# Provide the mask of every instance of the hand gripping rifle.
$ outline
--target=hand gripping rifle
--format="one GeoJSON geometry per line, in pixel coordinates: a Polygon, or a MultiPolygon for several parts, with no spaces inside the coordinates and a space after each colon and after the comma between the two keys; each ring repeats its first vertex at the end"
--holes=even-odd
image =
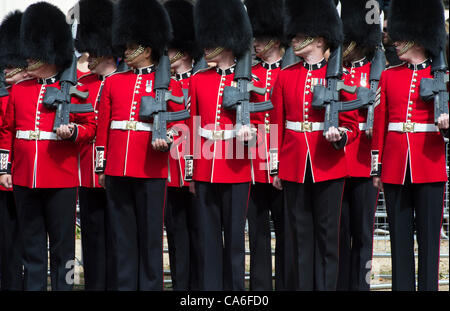
{"type": "Polygon", "coordinates": [[[266,88],[255,87],[252,82],[252,74],[251,69],[252,67],[251,54],[249,49],[237,62],[234,74],[234,80],[237,86],[227,86],[224,88],[223,99],[223,105],[226,110],[236,110],[236,131],[237,133],[242,126],[250,126],[250,113],[267,111],[273,109],[273,105],[271,100],[257,103],[250,103],[250,93],[253,92],[260,95],[264,95],[266,92],[266,88]]]}
{"type": "Polygon", "coordinates": [[[447,90],[447,84],[449,81],[449,76],[447,72],[448,68],[447,64],[444,50],[442,50],[437,57],[432,58],[431,72],[433,73],[434,78],[423,78],[420,82],[420,95],[423,101],[427,101],[434,100],[434,116],[435,124],[438,125],[438,119],[441,114],[449,114],[448,101],[449,103],[449,94],[447,90]]]}
{"type": "Polygon", "coordinates": [[[356,91],[356,86],[347,86],[341,79],[343,71],[342,66],[342,47],[340,46],[331,53],[328,63],[326,74],[327,86],[319,85],[315,85],[314,88],[312,107],[316,109],[325,109],[325,115],[323,135],[325,136],[330,127],[335,127],[337,130],[339,123],[339,112],[350,111],[360,109],[364,104],[361,100],[357,100],[349,102],[339,102],[339,94],[341,90],[354,94],[356,91]]]}
{"type": "Polygon", "coordinates": [[[54,133],[61,125],[65,125],[69,124],[70,117],[70,113],[86,113],[93,112],[94,110],[91,104],[71,104],[71,98],[74,96],[84,99],[88,98],[88,92],[82,92],[76,89],[77,81],[77,59],[74,54],[71,65],[62,72],[60,80],[60,89],[53,87],[47,87],[43,101],[45,106],[50,109],[56,110],[56,113],[53,128],[54,133]]]}
{"type": "Polygon", "coordinates": [[[143,96],[141,99],[141,104],[139,114],[140,119],[146,121],[153,119],[152,138],[152,143],[157,139],[163,139],[167,141],[167,122],[184,120],[189,118],[190,114],[187,110],[183,110],[175,112],[167,112],[167,102],[171,101],[178,104],[183,104],[184,97],[179,97],[173,96],[169,90],[168,91],[171,77],[170,64],[170,60],[166,52],[161,58],[155,74],[155,97],[149,96],[143,96]]]}
{"type": "Polygon", "coordinates": [[[362,87],[357,87],[357,96],[358,100],[362,101],[363,105],[368,108],[367,119],[366,134],[370,133],[373,129],[374,119],[374,110],[378,104],[376,101],[377,92],[380,78],[382,73],[385,69],[386,65],[386,59],[384,50],[381,44],[376,48],[374,56],[371,62],[370,76],[369,77],[370,88],[362,87]]]}
{"type": "Polygon", "coordinates": [[[8,90],[6,88],[5,74],[3,69],[0,69],[0,98],[3,97],[8,96],[9,94],[8,90]]]}

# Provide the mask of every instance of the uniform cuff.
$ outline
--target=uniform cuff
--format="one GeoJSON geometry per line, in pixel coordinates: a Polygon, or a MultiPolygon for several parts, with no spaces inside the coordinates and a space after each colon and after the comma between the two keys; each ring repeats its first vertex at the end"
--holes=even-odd
{"type": "Polygon", "coordinates": [[[383,164],[379,163],[379,151],[377,150],[372,150],[371,153],[371,169],[370,176],[377,176],[377,177],[381,176],[381,169],[382,165],[383,164]]]}
{"type": "Polygon", "coordinates": [[[191,155],[186,155],[184,156],[185,164],[185,175],[184,180],[187,181],[192,181],[193,177],[193,156],[191,155]]]}
{"type": "Polygon", "coordinates": [[[105,153],[105,149],[104,147],[96,146],[95,148],[96,152],[95,159],[95,173],[101,174],[104,173],[106,165],[105,153]]]}

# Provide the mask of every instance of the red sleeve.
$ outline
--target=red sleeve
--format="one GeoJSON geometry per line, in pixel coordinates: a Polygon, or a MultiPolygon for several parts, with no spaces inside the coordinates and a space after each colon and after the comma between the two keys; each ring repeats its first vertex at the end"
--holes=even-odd
{"type": "Polygon", "coordinates": [[[14,99],[15,89],[13,85],[12,91],[9,96],[6,111],[2,124],[0,128],[0,174],[10,173],[10,169],[12,160],[12,154],[11,154],[16,130],[15,127],[15,116],[14,99]]]}
{"type": "MultiPolygon", "coordinates": [[[[76,131],[75,135],[74,142],[81,145],[82,144],[92,141],[95,136],[96,128],[95,115],[94,111],[89,113],[83,113],[71,114],[71,118],[76,125],[76,131]]],[[[71,102],[74,104],[88,104],[87,100],[76,98],[71,102]]],[[[87,87],[78,87],[79,90],[83,92],[87,92],[89,91],[87,87]]],[[[89,103],[93,106],[95,103],[89,103]]]]}
{"type": "Polygon", "coordinates": [[[273,89],[271,98],[272,104],[273,102],[274,110],[273,117],[271,117],[271,123],[277,125],[278,137],[278,150],[280,150],[284,135],[285,128],[284,123],[285,125],[285,110],[283,97],[282,78],[282,72],[280,72],[273,89]]]}
{"type": "Polygon", "coordinates": [[[111,96],[110,92],[111,88],[111,80],[106,79],[99,105],[98,122],[96,134],[96,149],[95,162],[96,166],[95,169],[96,173],[103,173],[105,169],[107,154],[108,137],[111,119],[111,96]]]}
{"type": "Polygon", "coordinates": [[[379,84],[377,91],[375,103],[374,114],[374,125],[372,143],[372,149],[371,153],[372,157],[371,168],[371,175],[380,175],[381,171],[381,162],[385,137],[387,133],[388,123],[388,112],[386,100],[386,77],[385,72],[383,72],[380,79],[379,84]]]}
{"type": "MultiPolygon", "coordinates": [[[[182,89],[181,82],[171,79],[169,86],[169,90],[170,90],[172,95],[176,97],[180,97],[184,99],[182,104],[178,104],[174,102],[170,101],[168,101],[167,106],[167,111],[173,112],[178,111],[184,110],[185,109],[184,96],[182,89]]],[[[168,130],[177,124],[185,124],[185,120],[181,120],[183,121],[178,121],[168,122],[167,127],[168,130]]]]}
{"type": "Polygon", "coordinates": [[[358,110],[354,110],[354,111],[343,112],[339,114],[339,126],[347,129],[349,131],[346,131],[347,136],[347,140],[346,145],[347,145],[351,143],[355,140],[357,139],[360,134],[358,119],[358,114],[359,116],[358,110]]]}

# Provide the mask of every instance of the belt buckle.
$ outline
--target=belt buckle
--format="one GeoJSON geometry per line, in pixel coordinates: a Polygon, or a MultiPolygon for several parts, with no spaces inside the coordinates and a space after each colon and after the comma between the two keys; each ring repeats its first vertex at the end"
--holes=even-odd
{"type": "Polygon", "coordinates": [[[305,122],[303,122],[302,125],[302,131],[305,132],[312,132],[312,123],[307,121],[305,122]]]}
{"type": "Polygon", "coordinates": [[[218,131],[213,131],[213,139],[216,140],[223,140],[224,138],[224,131],[220,130],[218,131]]]}
{"type": "Polygon", "coordinates": [[[34,131],[30,131],[29,134],[29,140],[39,140],[40,136],[40,131],[38,130],[34,131]]]}
{"type": "Polygon", "coordinates": [[[126,124],[126,130],[131,130],[136,131],[137,121],[127,121],[126,124]]]}
{"type": "Polygon", "coordinates": [[[412,121],[408,121],[404,123],[403,124],[403,132],[408,133],[413,133],[415,130],[415,123],[410,122],[412,121]]]}

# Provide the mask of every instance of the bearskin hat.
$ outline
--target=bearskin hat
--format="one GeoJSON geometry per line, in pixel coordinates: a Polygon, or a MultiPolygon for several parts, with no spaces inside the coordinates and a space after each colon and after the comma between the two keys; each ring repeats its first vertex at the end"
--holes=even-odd
{"type": "Polygon", "coordinates": [[[187,53],[195,60],[201,57],[202,53],[196,41],[194,23],[193,14],[194,6],[189,0],[170,0],[164,3],[164,6],[168,13],[170,18],[173,30],[173,40],[169,43],[169,47],[187,53]]]}
{"type": "Polygon", "coordinates": [[[122,52],[125,50],[127,43],[133,43],[152,48],[152,57],[154,61],[158,61],[160,57],[164,52],[169,42],[173,39],[172,28],[168,14],[162,5],[157,0],[120,0],[114,8],[113,29],[112,39],[114,48],[122,52]]]}
{"type": "Polygon", "coordinates": [[[23,68],[27,66],[26,60],[20,52],[20,30],[21,20],[23,13],[19,11],[11,12],[5,17],[0,26],[0,68],[5,68],[9,66],[23,68]]]}
{"type": "Polygon", "coordinates": [[[55,6],[46,2],[39,2],[29,6],[25,11],[22,17],[20,32],[20,49],[25,58],[39,60],[49,64],[53,64],[61,68],[69,66],[72,60],[74,49],[71,29],[70,25],[66,22],[66,18],[63,12],[55,6]]]}
{"type": "Polygon", "coordinates": [[[285,7],[285,12],[286,16],[285,21],[285,32],[288,40],[290,40],[298,34],[300,34],[311,37],[323,37],[327,42],[330,48],[334,49],[343,42],[343,29],[341,20],[339,16],[334,2],[330,0],[286,0],[285,7]]]}
{"type": "Polygon", "coordinates": [[[245,0],[245,4],[250,20],[254,38],[274,39],[284,41],[283,8],[284,4],[284,0],[245,0]]]}
{"type": "Polygon", "coordinates": [[[445,48],[446,40],[444,9],[441,0],[392,0],[389,10],[388,21],[388,31],[389,35],[394,42],[399,41],[412,41],[421,45],[433,56],[438,55],[441,50],[445,48]]]}
{"type": "Polygon", "coordinates": [[[381,41],[381,29],[380,24],[373,23],[371,24],[367,23],[366,18],[368,11],[365,6],[367,2],[359,0],[341,0],[341,17],[343,25],[344,35],[344,42],[348,44],[353,41],[360,47],[367,48],[375,48],[381,41]]]}
{"type": "Polygon", "coordinates": [[[79,11],[80,19],[77,31],[77,36],[75,42],[76,49],[80,52],[87,52],[95,57],[106,56],[110,56],[114,55],[112,45],[112,33],[113,3],[109,0],[79,0],[79,11]]]}
{"type": "Polygon", "coordinates": [[[220,47],[231,50],[237,58],[241,57],[251,46],[253,36],[250,21],[244,5],[240,0],[197,0],[194,10],[194,17],[196,37],[202,49],[220,47]]]}

